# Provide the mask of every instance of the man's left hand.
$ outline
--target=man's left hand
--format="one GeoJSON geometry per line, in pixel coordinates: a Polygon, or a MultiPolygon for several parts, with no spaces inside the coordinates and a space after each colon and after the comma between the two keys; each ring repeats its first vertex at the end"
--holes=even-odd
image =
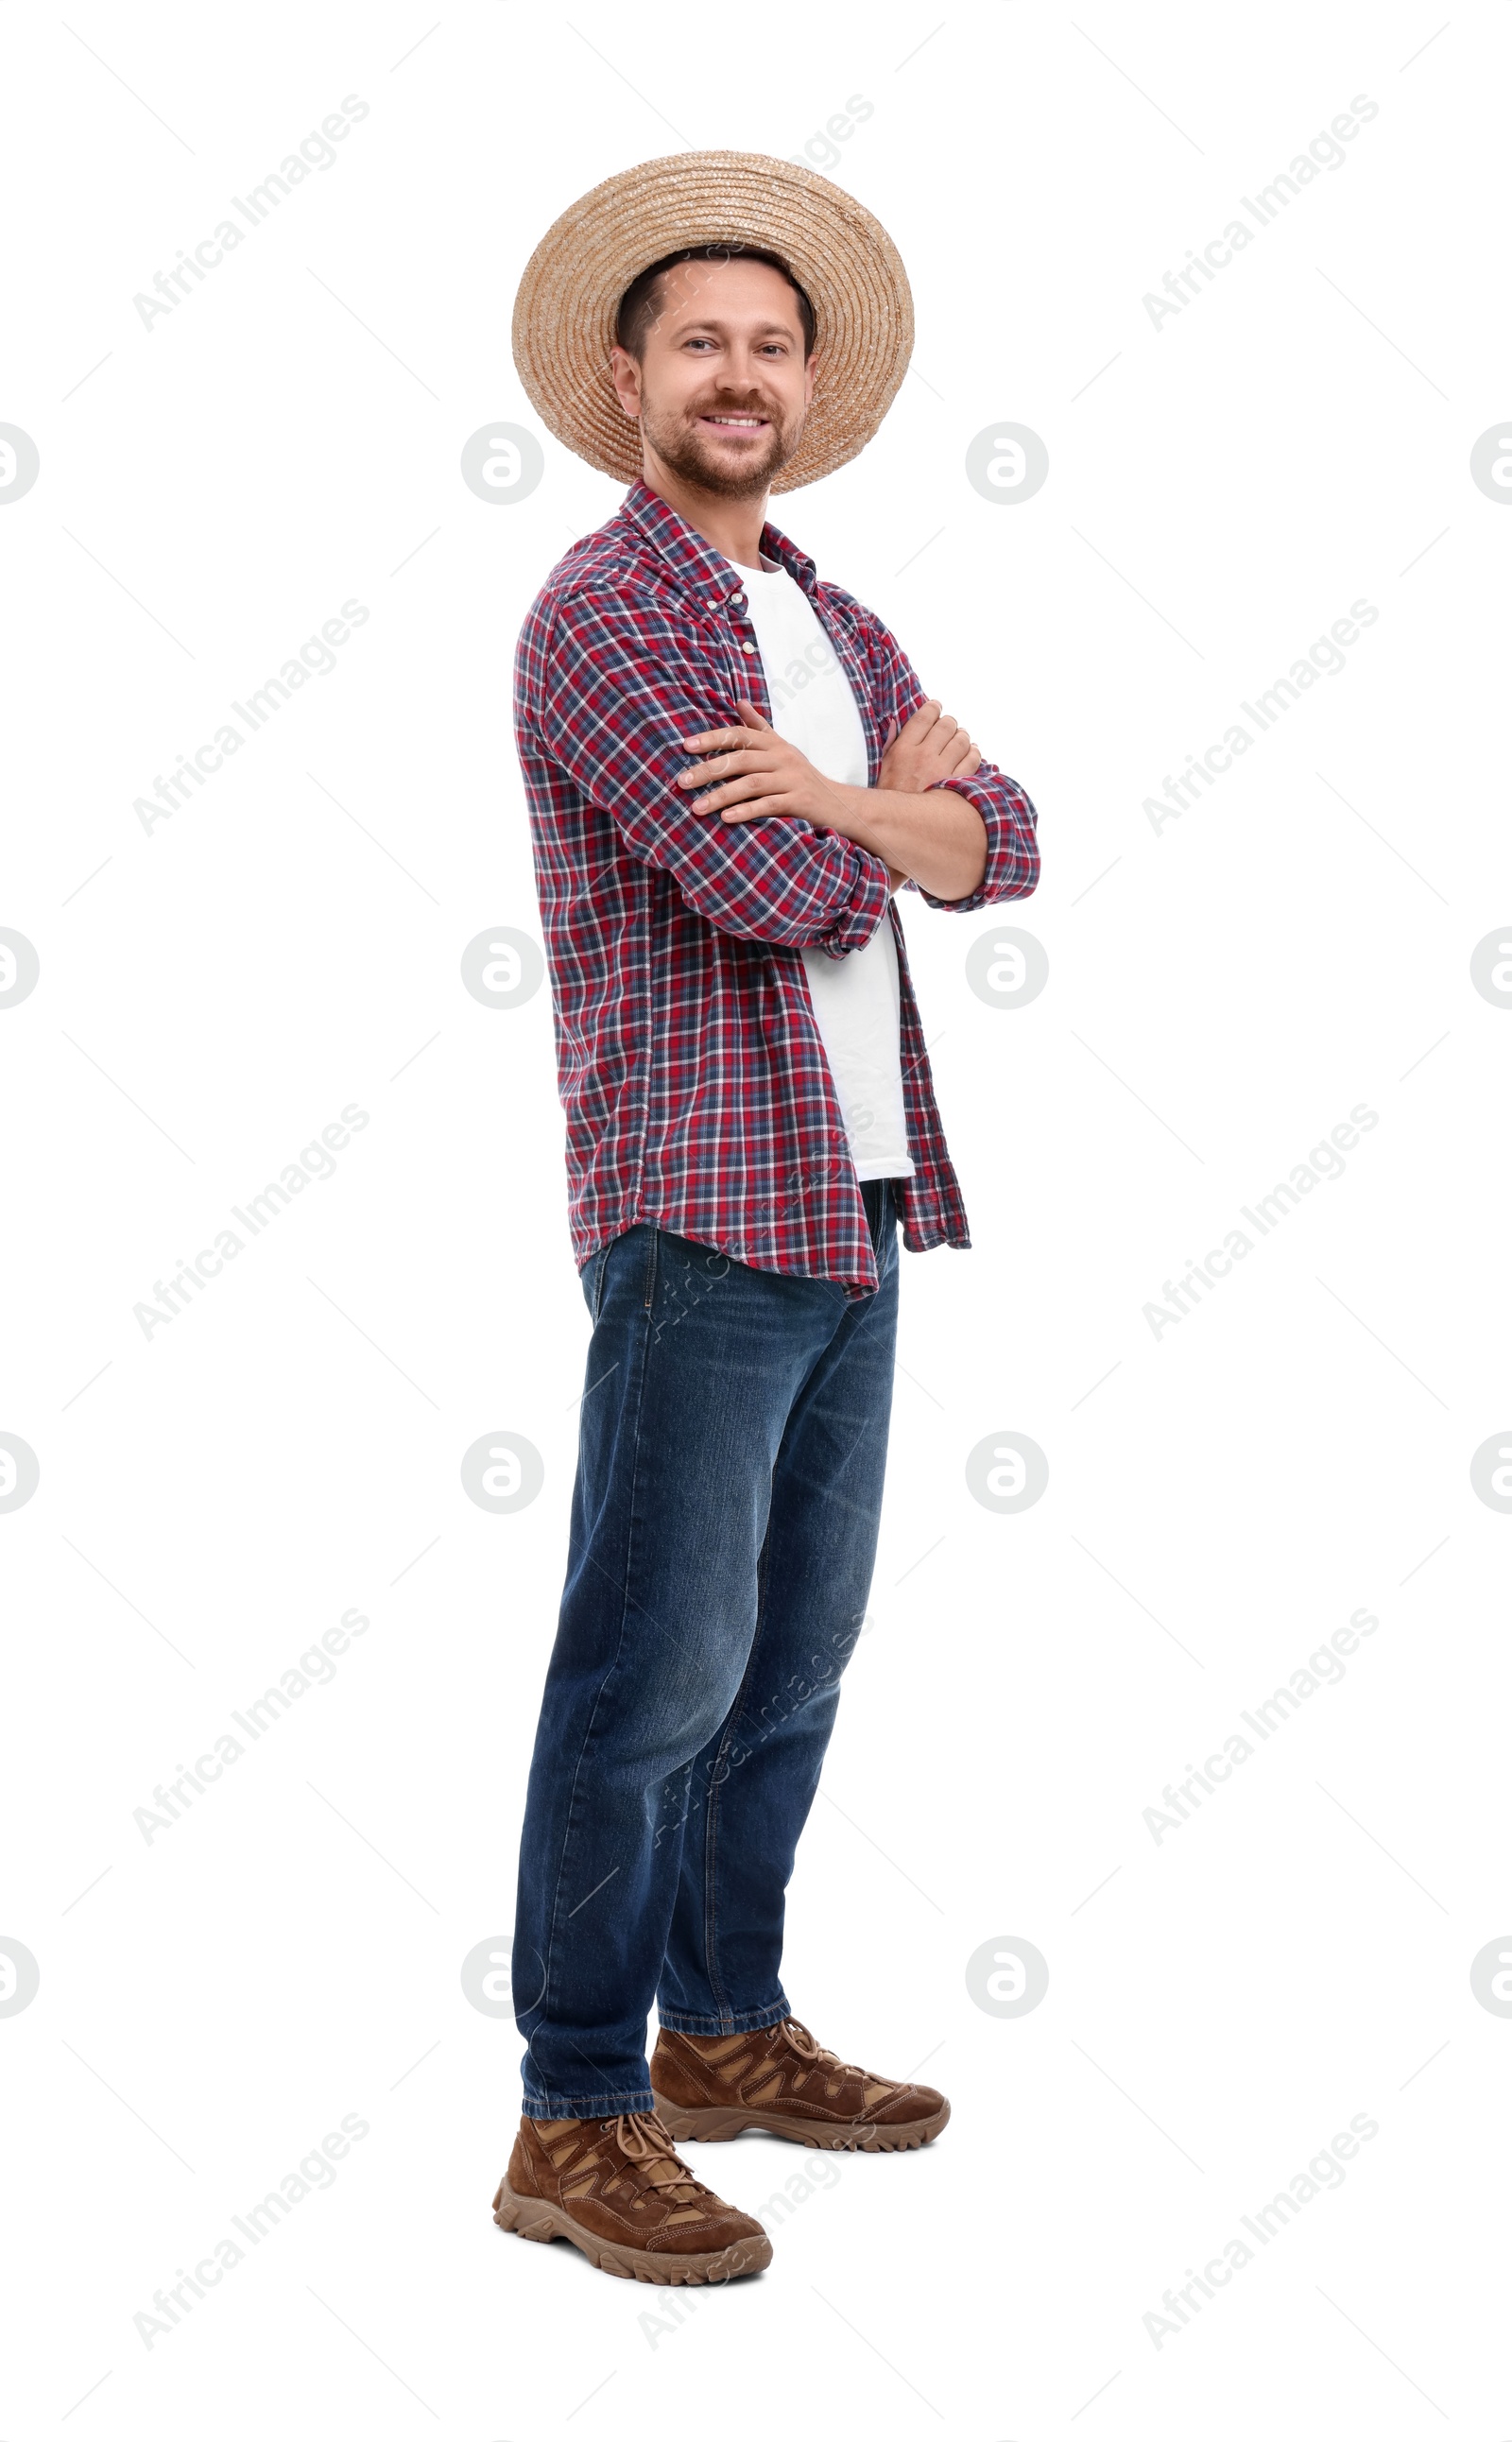
{"type": "Polygon", "coordinates": [[[684,749],[707,756],[680,776],[679,788],[703,791],[692,800],[695,812],[719,811],[723,819],[737,821],[771,815],[803,819],[817,827],[841,827],[846,808],[835,785],[824,777],[794,744],[781,737],[748,702],[737,700],[742,726],[702,732],[681,742],[684,749]]]}

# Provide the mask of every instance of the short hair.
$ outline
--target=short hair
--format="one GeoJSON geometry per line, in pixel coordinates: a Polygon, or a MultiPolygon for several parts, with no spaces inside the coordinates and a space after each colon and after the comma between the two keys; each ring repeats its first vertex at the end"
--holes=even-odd
{"type": "Polygon", "coordinates": [[[733,244],[685,248],[659,259],[638,274],[621,298],[615,320],[615,342],[642,362],[646,339],[661,307],[661,284],[666,272],[687,261],[727,261],[734,258],[764,264],[781,273],[797,298],[806,363],[813,350],[816,323],[812,303],[785,261],[773,252],[733,244]]]}

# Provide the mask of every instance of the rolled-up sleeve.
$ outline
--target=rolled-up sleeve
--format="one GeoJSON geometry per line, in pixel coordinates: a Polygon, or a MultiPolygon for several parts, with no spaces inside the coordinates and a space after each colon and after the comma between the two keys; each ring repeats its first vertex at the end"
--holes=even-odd
{"type": "Polygon", "coordinates": [[[697,813],[676,782],[695,759],[681,741],[710,728],[739,725],[725,682],[668,616],[658,617],[652,642],[643,614],[611,589],[588,586],[556,601],[521,635],[516,668],[516,724],[532,728],[543,750],[611,820],[628,855],[672,877],[686,902],[714,927],[727,934],[792,946],[816,945],[840,957],[869,941],[887,910],[890,879],[884,861],[841,834],[781,816],[725,823],[718,812],[697,813]]]}
{"type": "Polygon", "coordinates": [[[942,900],[916,885],[928,903],[950,912],[969,912],[980,906],[1031,895],[1040,874],[1036,809],[1026,793],[1008,775],[984,760],[975,774],[935,784],[937,788],[953,790],[970,802],[980,815],[987,832],[988,853],[982,880],[976,890],[964,899],[942,900]]]}

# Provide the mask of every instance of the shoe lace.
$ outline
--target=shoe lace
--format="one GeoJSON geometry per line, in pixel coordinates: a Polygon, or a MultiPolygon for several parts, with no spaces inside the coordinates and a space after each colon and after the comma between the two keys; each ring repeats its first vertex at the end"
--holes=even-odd
{"type": "Polygon", "coordinates": [[[619,2115],[606,2129],[611,2128],[620,2154],[635,2166],[642,2184],[657,2190],[668,2202],[690,2203],[712,2193],[693,2176],[677,2155],[671,2137],[655,2113],[637,2112],[619,2115]]]}
{"type": "Polygon", "coordinates": [[[781,2023],[780,2032],[791,2047],[806,2064],[820,2068],[829,2076],[856,2077],[865,2081],[870,2074],[856,2065],[844,2063],[835,2052],[821,2046],[802,2022],[791,2018],[781,2023]]]}

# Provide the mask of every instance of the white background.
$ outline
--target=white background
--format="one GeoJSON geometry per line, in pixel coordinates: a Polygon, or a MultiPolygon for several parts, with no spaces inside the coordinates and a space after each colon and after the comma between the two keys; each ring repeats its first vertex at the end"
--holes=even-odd
{"type": "MultiPolygon", "coordinates": [[[[3,516],[7,923],[38,948],[37,990],[2,1013],[9,1237],[2,1427],[38,1452],[40,1488],[0,1522],[8,1586],[2,1934],[41,1962],[38,1997],[0,2023],[9,2237],[6,2434],[653,2435],[848,2431],[979,2437],[1504,2434],[1508,2024],[1471,1994],[1470,1959],[1509,1931],[1505,1519],[1471,1490],[1471,1452],[1506,1427],[1505,1013],[1471,988],[1470,952],[1512,913],[1503,777],[1506,513],[1469,480],[1470,446],[1509,407],[1504,284],[1506,6],[1166,7],[655,12],[473,4],[116,9],[7,14],[8,307],[1,414],[38,444],[41,477],[3,516]],[[1019,1011],[984,1005],[963,968],[987,921],[903,906],[939,1097],[975,1243],[902,1261],[900,1369],[876,1593],[791,1895],[786,1980],[801,2014],[846,2057],[944,2086],[956,2116],[924,2155],[859,2159],[776,2215],[772,2270],[693,2306],[499,2233],[487,2210],[517,2122],[519,2036],[464,1996],[463,1957],[510,1925],[523,1777],[560,1585],[587,1319],[570,1254],[548,993],[501,1012],[463,990],[462,949],[489,926],[539,933],[508,696],[513,639],[549,567],[621,494],[547,438],[545,480],[517,506],[475,498],[458,456],[489,417],[535,426],[507,343],[515,282],[550,220],[614,169],[692,145],[796,154],[855,95],[872,103],[828,164],[897,240],[919,306],[915,375],[857,463],[776,504],[777,522],[895,628],[921,673],[1039,805],[1046,879],[1012,919],[1047,947],[1049,985],[1019,1011]],[[352,1606],[370,1632],[173,1828],[145,1842],[133,1813],[352,1606]],[[350,598],[368,624],[179,813],[145,831],[132,805],[350,598]],[[132,1310],[351,1102],[371,1123],[188,1310],[146,1339],[132,1310]],[[1379,1124],[1187,1319],[1156,1338],[1141,1310],[1361,1102],[1379,1124]],[[1142,1814],[1360,1607],[1379,1630],[1180,1830],[1155,1842],[1142,1814]],[[133,2322],[348,2113],[370,2123],[338,2173],[149,2349],[133,2322]],[[149,332],[131,302],[351,94],[370,114],[245,244],[149,332]],[[1198,804],[1157,832],[1142,804],[1361,598],[1379,618],[1198,804]],[[1143,2319],[1359,2113],[1378,2123],[1347,2174],[1158,2347],[1143,2319]],[[1156,330],[1141,301],[1361,95],[1378,114],[1199,297],[1156,330]],[[1018,506],[970,488],[965,449],[996,418],[1044,437],[1050,480],[1018,506]],[[1010,1429],[1047,1452],[1049,1490],[1018,1517],[972,1499],[966,1452],[1010,1429]],[[501,1518],[464,1495],[462,1451],[503,1430],[542,1452],[539,1499],[501,1518]],[[997,1936],[1044,1951],[1048,1996],[1018,2019],[974,2004],[965,1961],[997,1936]]],[[[752,2138],[694,2161],[749,2211],[820,2158],[752,2138]]]]}

